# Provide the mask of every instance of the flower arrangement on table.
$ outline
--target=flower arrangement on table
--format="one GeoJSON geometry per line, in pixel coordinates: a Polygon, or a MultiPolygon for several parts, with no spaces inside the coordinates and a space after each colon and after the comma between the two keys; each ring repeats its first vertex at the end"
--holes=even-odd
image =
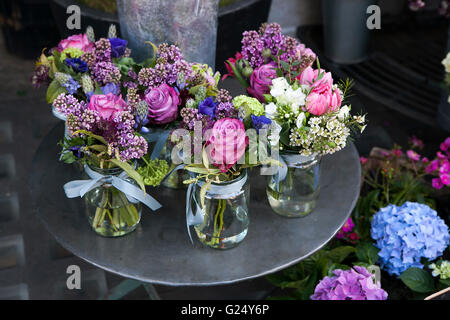
{"type": "Polygon", "coordinates": [[[271,121],[263,115],[264,111],[263,106],[257,99],[245,96],[231,97],[228,92],[221,90],[214,95],[205,85],[195,88],[195,95],[187,100],[185,105],[180,112],[182,119],[179,130],[174,131],[170,139],[183,149],[184,170],[190,173],[191,177],[183,182],[189,185],[187,196],[187,223],[194,226],[200,241],[211,247],[223,249],[233,247],[243,240],[247,231],[248,219],[249,184],[246,169],[261,164],[277,163],[271,159],[258,157],[257,149],[250,143],[247,129],[254,129],[255,136],[262,129],[269,129],[271,121]],[[234,224],[234,230],[228,230],[228,224],[234,224]]]}
{"type": "Polygon", "coordinates": [[[237,78],[250,94],[264,104],[264,116],[271,120],[271,136],[279,136],[279,144],[273,145],[274,151],[281,150],[281,160],[283,164],[268,185],[267,192],[272,209],[280,215],[291,217],[301,217],[313,212],[319,193],[319,167],[321,155],[334,153],[344,148],[351,137],[352,131],[364,131],[365,125],[365,115],[351,116],[351,106],[342,104],[352,86],[352,81],[344,81],[334,84],[332,74],[321,69],[317,59],[317,70],[312,66],[317,55],[294,39],[283,35],[278,24],[272,24],[263,24],[259,31],[244,31],[242,42],[242,52],[237,54],[235,59],[229,59],[226,64],[230,71],[229,75],[237,78]],[[310,200],[303,202],[299,201],[301,198],[310,200]]]}

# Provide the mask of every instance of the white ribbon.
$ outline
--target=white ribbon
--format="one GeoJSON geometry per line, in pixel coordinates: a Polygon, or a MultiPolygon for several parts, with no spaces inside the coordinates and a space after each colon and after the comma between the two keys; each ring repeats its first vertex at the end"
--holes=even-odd
{"type": "Polygon", "coordinates": [[[92,180],[77,180],[69,182],[64,185],[64,190],[68,198],[83,197],[88,192],[96,188],[108,183],[125,194],[128,200],[133,203],[141,202],[154,211],[162,207],[162,206],[158,201],[136,186],[125,180],[127,176],[126,172],[122,172],[119,176],[115,176],[111,175],[107,176],[94,171],[86,165],[84,166],[85,171],[92,180]]]}

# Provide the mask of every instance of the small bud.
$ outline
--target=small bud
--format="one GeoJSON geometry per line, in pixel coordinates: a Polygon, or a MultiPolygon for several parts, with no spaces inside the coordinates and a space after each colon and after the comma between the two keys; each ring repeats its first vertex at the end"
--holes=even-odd
{"type": "Polygon", "coordinates": [[[268,48],[264,49],[262,52],[262,56],[265,58],[270,58],[272,55],[272,53],[270,49],[268,48]]]}
{"type": "Polygon", "coordinates": [[[242,73],[244,77],[249,78],[252,74],[254,70],[252,69],[254,68],[249,67],[245,67],[242,72],[242,73]]]}
{"type": "Polygon", "coordinates": [[[95,42],[95,35],[94,30],[92,26],[88,26],[86,30],[86,35],[89,41],[91,42],[95,42]]]}
{"type": "Polygon", "coordinates": [[[117,30],[115,25],[113,24],[111,24],[109,28],[108,35],[108,37],[109,39],[113,38],[117,38],[117,30]]]}

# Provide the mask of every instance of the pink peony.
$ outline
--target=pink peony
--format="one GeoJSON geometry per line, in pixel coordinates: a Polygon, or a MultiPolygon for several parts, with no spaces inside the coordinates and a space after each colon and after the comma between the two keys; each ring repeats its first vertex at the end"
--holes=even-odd
{"type": "Polygon", "coordinates": [[[250,78],[250,87],[246,89],[250,95],[256,98],[261,102],[265,102],[264,94],[271,92],[269,86],[272,85],[272,80],[276,78],[276,70],[273,64],[266,64],[255,69],[250,78]]]}
{"type": "Polygon", "coordinates": [[[248,139],[246,135],[244,124],[239,119],[225,118],[216,122],[211,130],[208,130],[207,135],[207,153],[213,164],[220,168],[221,172],[225,172],[237,162],[245,153],[246,148],[248,144],[248,139]]]}
{"type": "Polygon", "coordinates": [[[178,94],[176,90],[164,83],[158,87],[153,89],[145,96],[145,100],[149,107],[149,115],[148,115],[150,122],[160,125],[161,124],[166,124],[172,122],[177,119],[178,113],[178,106],[181,101],[178,94]]]}
{"type": "Polygon", "coordinates": [[[93,95],[90,100],[90,103],[88,109],[96,111],[99,113],[100,117],[107,120],[112,118],[116,112],[124,111],[128,109],[127,103],[123,100],[121,95],[117,96],[112,93],[108,93],[107,95],[93,95]]]}
{"type": "Polygon", "coordinates": [[[342,103],[342,99],[339,90],[335,90],[331,95],[328,95],[329,103],[329,107],[331,112],[335,112],[338,111],[342,103]]]}
{"type": "Polygon", "coordinates": [[[306,102],[306,107],[308,112],[314,115],[319,116],[324,114],[330,111],[329,102],[329,97],[326,95],[321,94],[313,92],[307,97],[306,102]]]}
{"type": "Polygon", "coordinates": [[[319,70],[315,70],[311,67],[308,67],[296,78],[299,79],[300,84],[312,86],[312,92],[324,94],[328,94],[332,92],[333,80],[332,76],[330,72],[326,72],[322,69],[320,73],[324,73],[321,79],[317,80],[319,74],[319,70]]]}
{"type": "Polygon", "coordinates": [[[89,41],[86,34],[79,34],[77,35],[73,35],[61,41],[58,46],[58,51],[61,52],[68,48],[76,48],[81,50],[85,52],[92,52],[94,48],[94,44],[93,43],[89,41]]]}

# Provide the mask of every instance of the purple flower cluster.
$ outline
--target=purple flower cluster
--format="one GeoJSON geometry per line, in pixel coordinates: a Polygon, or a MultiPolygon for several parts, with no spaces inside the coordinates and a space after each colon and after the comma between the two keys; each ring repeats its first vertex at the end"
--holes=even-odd
{"type": "Polygon", "coordinates": [[[216,108],[215,115],[218,121],[219,120],[225,118],[237,118],[238,116],[238,111],[231,102],[222,102],[218,104],[216,108]]]}
{"type": "Polygon", "coordinates": [[[108,83],[114,83],[116,84],[120,83],[121,78],[121,74],[120,71],[113,63],[109,62],[98,62],[93,66],[92,71],[92,75],[95,81],[102,85],[106,85],[108,83]]]}
{"type": "Polygon", "coordinates": [[[61,94],[55,101],[55,107],[59,110],[66,110],[67,114],[67,119],[66,123],[69,131],[72,135],[79,130],[85,130],[104,138],[108,144],[112,155],[118,154],[122,161],[127,161],[133,159],[138,159],[144,156],[147,152],[148,144],[144,138],[135,134],[134,125],[135,127],[135,115],[129,110],[115,112],[110,118],[102,117],[98,111],[90,109],[85,106],[84,102],[80,102],[72,96],[61,94]]]}
{"type": "Polygon", "coordinates": [[[86,108],[87,107],[84,101],[81,101],[81,102],[72,95],[68,95],[64,93],[62,94],[61,94],[54,100],[53,105],[57,111],[62,113],[67,116],[69,114],[73,114],[77,116],[81,116],[81,115],[86,108]]]}
{"type": "Polygon", "coordinates": [[[34,88],[39,88],[42,83],[46,83],[48,82],[49,72],[50,68],[48,66],[44,65],[39,65],[35,70],[33,75],[31,79],[31,82],[34,88]]]}
{"type": "Polygon", "coordinates": [[[311,297],[312,300],[386,300],[388,295],[386,291],[382,289],[379,283],[374,280],[373,276],[365,267],[355,266],[349,270],[344,270],[338,269],[333,271],[335,276],[329,277],[328,276],[321,280],[315,289],[314,293],[311,297]]]}
{"type": "Polygon", "coordinates": [[[163,42],[158,49],[158,56],[156,64],[153,68],[142,68],[138,75],[138,80],[139,84],[146,87],[150,90],[163,84],[167,84],[173,86],[176,84],[180,74],[183,74],[184,79],[189,79],[194,76],[191,65],[183,59],[182,55],[178,47],[173,45],[169,46],[163,42]]]}
{"type": "Polygon", "coordinates": [[[280,51],[285,51],[280,57],[281,60],[287,62],[291,59],[294,61],[305,61],[305,68],[314,61],[316,56],[311,50],[306,48],[295,39],[294,38],[283,35],[280,25],[276,23],[272,23],[268,24],[263,24],[258,32],[254,31],[255,30],[243,32],[242,47],[242,52],[243,58],[249,62],[252,68],[257,68],[269,62],[270,55],[278,55],[280,51]]]}
{"type": "Polygon", "coordinates": [[[447,225],[430,207],[424,204],[408,202],[399,207],[394,205],[390,205],[381,209],[374,216],[371,225],[371,236],[376,242],[376,246],[381,250],[378,254],[381,260],[381,266],[390,274],[400,275],[407,269],[411,267],[423,268],[421,261],[422,258],[433,260],[440,256],[449,244],[450,238],[447,225]]]}

